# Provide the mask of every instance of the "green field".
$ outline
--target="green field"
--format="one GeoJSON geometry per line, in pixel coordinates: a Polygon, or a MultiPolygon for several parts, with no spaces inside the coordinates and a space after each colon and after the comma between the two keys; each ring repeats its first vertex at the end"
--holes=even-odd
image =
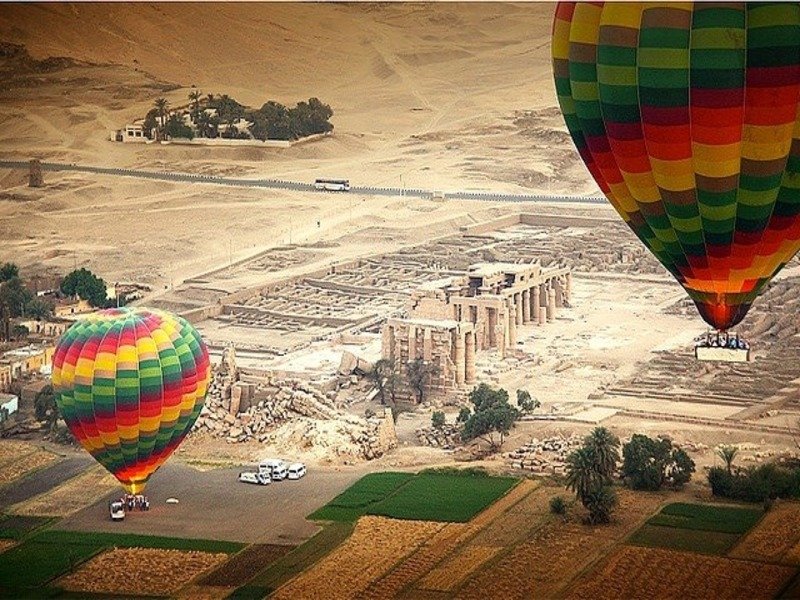
{"type": "Polygon", "coordinates": [[[53,521],[53,519],[48,517],[22,516],[16,515],[8,515],[0,518],[0,538],[7,539],[20,540],[31,532],[53,521]]]}
{"type": "Polygon", "coordinates": [[[443,473],[425,472],[417,474],[399,473],[383,473],[367,475],[329,503],[309,516],[310,519],[319,520],[351,522],[366,514],[383,516],[400,519],[425,520],[451,522],[466,522],[506,493],[519,481],[515,478],[503,477],[492,477],[471,472],[448,471],[443,473]]]}
{"type": "Polygon", "coordinates": [[[71,570],[82,562],[103,550],[104,545],[72,543],[66,547],[56,544],[28,541],[7,551],[0,555],[0,594],[4,597],[17,597],[21,595],[16,590],[27,588],[39,588],[55,577],[71,570]]]}
{"type": "Polygon", "coordinates": [[[674,503],[666,506],[656,515],[648,520],[648,524],[666,527],[674,527],[686,529],[741,534],[747,531],[760,520],[763,512],[759,509],[713,505],[678,503],[674,503]]]}
{"type": "Polygon", "coordinates": [[[136,547],[201,551],[210,552],[234,553],[244,548],[245,544],[236,542],[196,539],[171,538],[136,534],[126,534],[95,532],[82,532],[51,530],[45,530],[31,536],[27,543],[51,544],[56,546],[89,545],[108,548],[115,547],[136,547]]]}
{"type": "Polygon", "coordinates": [[[313,520],[328,521],[353,522],[366,513],[368,508],[389,496],[414,477],[414,473],[390,472],[367,474],[326,505],[311,514],[308,518],[313,520]]]}
{"type": "Polygon", "coordinates": [[[732,548],[745,533],[757,523],[763,513],[758,509],[698,504],[674,503],[666,506],[657,514],[652,517],[628,539],[629,543],[637,545],[708,554],[722,555],[732,548]]]}
{"type": "Polygon", "coordinates": [[[694,552],[706,554],[723,555],[740,539],[741,534],[686,529],[645,524],[632,535],[628,540],[631,544],[643,546],[665,548],[679,551],[694,552]]]}

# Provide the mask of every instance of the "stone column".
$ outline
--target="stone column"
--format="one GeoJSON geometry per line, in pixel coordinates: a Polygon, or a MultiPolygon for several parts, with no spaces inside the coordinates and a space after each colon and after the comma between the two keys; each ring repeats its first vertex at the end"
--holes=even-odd
{"type": "Polygon", "coordinates": [[[456,335],[454,349],[455,377],[456,384],[461,385],[465,383],[466,360],[466,356],[464,334],[460,331],[456,329],[456,335]]]}
{"type": "Polygon", "coordinates": [[[522,293],[518,293],[513,295],[515,306],[516,325],[520,327],[523,323],[523,313],[522,306],[523,302],[522,297],[522,293]]]}
{"type": "Polygon", "coordinates": [[[496,347],[497,343],[498,310],[494,308],[486,308],[488,316],[488,347],[496,347]]]}
{"type": "Polygon", "coordinates": [[[432,340],[432,333],[431,329],[426,327],[423,331],[423,360],[428,361],[432,361],[432,349],[433,345],[432,340]]]}
{"type": "Polygon", "coordinates": [[[531,321],[530,308],[530,291],[525,289],[522,293],[522,304],[523,324],[527,324],[531,321]]]}
{"type": "Polygon", "coordinates": [[[556,307],[559,308],[563,307],[564,293],[564,287],[561,276],[554,281],[554,286],[556,294],[555,297],[556,307]]]}
{"type": "Polygon", "coordinates": [[[416,360],[417,356],[416,341],[416,329],[414,325],[410,325],[408,331],[408,356],[407,360],[410,362],[416,360]]]}
{"type": "Polygon", "coordinates": [[[476,375],[476,345],[475,334],[471,332],[466,333],[465,354],[465,384],[471,384],[475,383],[476,375]]]}
{"type": "Polygon", "coordinates": [[[530,317],[532,322],[538,322],[540,309],[540,294],[539,285],[537,285],[532,288],[531,292],[531,313],[530,317]]]}
{"type": "Polygon", "coordinates": [[[508,306],[508,325],[509,323],[508,344],[509,348],[515,348],[517,341],[517,325],[516,306],[512,299],[509,299],[508,306]]]}
{"type": "Polygon", "coordinates": [[[572,277],[571,273],[566,273],[566,283],[565,287],[566,301],[571,302],[572,281],[572,277]]]}
{"type": "Polygon", "coordinates": [[[548,290],[547,303],[547,311],[546,309],[547,317],[547,321],[551,321],[555,319],[556,313],[556,294],[555,289],[551,288],[548,290]]]}

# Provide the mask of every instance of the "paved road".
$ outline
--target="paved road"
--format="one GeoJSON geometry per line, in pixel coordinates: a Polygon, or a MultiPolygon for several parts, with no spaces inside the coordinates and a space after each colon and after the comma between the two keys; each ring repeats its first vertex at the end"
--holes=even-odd
{"type": "Polygon", "coordinates": [[[0,488],[0,511],[13,504],[24,501],[34,496],[47,491],[59,485],[65,481],[81,473],[95,462],[89,455],[84,456],[78,455],[61,460],[50,466],[36,471],[0,488]]]}
{"type": "MultiPolygon", "coordinates": [[[[43,171],[68,171],[178,182],[189,182],[244,187],[266,188],[302,191],[317,191],[313,184],[275,179],[249,179],[211,176],[186,173],[149,171],[143,170],[88,166],[75,164],[42,162],[41,166],[43,171]]],[[[582,204],[603,204],[607,202],[605,198],[561,195],[511,194],[484,192],[453,191],[446,194],[448,199],[515,202],[562,202],[582,204]]],[[[386,196],[407,196],[425,198],[430,198],[434,191],[414,188],[352,186],[350,191],[355,194],[386,196]]],[[[0,161],[0,168],[11,169],[28,169],[29,163],[25,161],[0,161]]]]}

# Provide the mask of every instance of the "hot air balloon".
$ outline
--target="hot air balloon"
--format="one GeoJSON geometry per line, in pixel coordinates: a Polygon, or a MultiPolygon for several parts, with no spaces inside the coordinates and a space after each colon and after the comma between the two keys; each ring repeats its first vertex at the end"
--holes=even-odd
{"type": "Polygon", "coordinates": [[[60,411],[69,429],[84,449],[117,478],[129,494],[141,494],[150,477],[166,460],[187,434],[200,413],[209,384],[211,373],[208,352],[198,332],[184,319],[162,311],[139,308],[118,308],[96,312],[78,321],[67,330],[60,340],[54,354],[52,378],[60,411]]]}
{"type": "Polygon", "coordinates": [[[800,250],[800,3],[632,3],[561,3],[557,5],[553,27],[552,58],[558,99],[567,127],[583,161],[607,198],[635,234],[687,291],[703,319],[719,332],[738,325],[763,287],[800,250]]]}

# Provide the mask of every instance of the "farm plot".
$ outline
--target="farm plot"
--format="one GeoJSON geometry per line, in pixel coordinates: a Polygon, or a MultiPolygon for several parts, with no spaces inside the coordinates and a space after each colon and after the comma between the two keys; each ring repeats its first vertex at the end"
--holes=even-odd
{"type": "Polygon", "coordinates": [[[244,585],[259,572],[292,550],[292,546],[261,544],[255,544],[238,553],[223,565],[199,580],[203,586],[236,587],[244,585]]]}
{"type": "Polygon", "coordinates": [[[392,472],[374,473],[366,475],[326,505],[311,514],[308,518],[312,520],[353,522],[366,513],[370,506],[386,498],[414,477],[414,473],[392,472]]]}
{"type": "Polygon", "coordinates": [[[0,561],[0,597],[18,597],[31,595],[21,591],[42,586],[55,577],[70,570],[77,564],[101,551],[104,547],[94,544],[72,544],[66,547],[52,544],[27,541],[4,552],[0,561]]]}
{"type": "Polygon", "coordinates": [[[517,479],[505,477],[477,477],[458,475],[420,473],[400,487],[398,491],[370,507],[368,513],[397,519],[409,519],[431,521],[466,522],[507,492],[517,483],[517,479]]]}
{"type": "Polygon", "coordinates": [[[750,531],[732,551],[729,556],[749,560],[757,560],[771,562],[785,562],[791,564],[800,564],[800,554],[798,544],[800,540],[800,504],[791,502],[777,504],[766,514],[757,527],[750,531]]]}
{"type": "Polygon", "coordinates": [[[456,547],[457,541],[462,538],[469,528],[470,524],[456,523],[449,523],[436,533],[414,552],[401,561],[397,566],[388,573],[374,582],[358,596],[358,600],[381,600],[394,597],[403,589],[419,579],[427,573],[439,562],[456,547]]]}
{"type": "Polygon", "coordinates": [[[506,477],[493,477],[468,474],[423,472],[418,474],[398,473],[383,473],[367,475],[325,506],[310,515],[311,520],[352,521],[365,514],[401,519],[455,522],[466,522],[506,493],[518,483],[517,479],[506,477]]]}
{"type": "Polygon", "coordinates": [[[431,572],[415,587],[419,588],[447,592],[455,589],[472,573],[500,552],[503,548],[499,546],[485,546],[469,544],[431,572]]]}
{"type": "Polygon", "coordinates": [[[31,532],[52,521],[50,518],[15,515],[7,515],[0,518],[0,538],[6,539],[19,540],[31,532]]]}
{"type": "MultiPolygon", "coordinates": [[[[391,571],[371,584],[358,598],[362,599],[379,600],[396,596],[400,591],[416,582],[450,554],[455,551],[466,541],[471,539],[491,525],[499,523],[505,519],[504,515],[518,506],[537,488],[538,483],[530,480],[523,480],[508,493],[481,512],[467,523],[449,523],[421,546],[404,559],[391,571]]],[[[428,599],[433,593],[430,589],[419,593],[428,599]]],[[[407,594],[414,594],[414,590],[407,590],[407,594]]]]}
{"type": "Polygon", "coordinates": [[[380,517],[366,516],[359,520],[353,533],[347,541],[315,565],[277,590],[272,597],[277,600],[298,598],[311,599],[353,598],[365,590],[372,582],[386,573],[397,563],[446,526],[441,523],[393,520],[380,517]]]}
{"type": "Polygon", "coordinates": [[[578,599],[590,598],[599,600],[636,597],[657,598],[703,599],[712,598],[737,600],[745,597],[751,600],[774,598],[796,572],[792,567],[744,561],[720,557],[685,553],[662,549],[626,546],[611,555],[599,569],[582,577],[566,597],[578,599]]]}
{"type": "Polygon", "coordinates": [[[2,442],[0,448],[0,485],[11,482],[30,472],[46,466],[57,460],[57,456],[41,448],[20,442],[2,442]]]}
{"type": "Polygon", "coordinates": [[[58,580],[58,585],[69,591],[105,594],[147,595],[165,595],[175,592],[199,575],[219,564],[228,558],[228,554],[142,548],[123,548],[109,550],[89,561],[75,571],[58,580]]]}
{"type": "Polygon", "coordinates": [[[755,509],[717,505],[674,503],[666,506],[630,537],[629,542],[636,545],[721,555],[726,553],[761,517],[762,512],[755,509]]]}
{"type": "Polygon", "coordinates": [[[120,485],[116,479],[101,467],[97,466],[71,479],[54,489],[9,507],[8,512],[21,515],[63,517],[74,513],[92,504],[114,489],[120,489],[120,485]]]}
{"type": "Polygon", "coordinates": [[[545,516],[549,514],[549,499],[563,492],[562,488],[540,487],[509,508],[501,517],[496,519],[481,530],[470,543],[478,545],[508,547],[524,542],[528,538],[531,531],[541,525],[545,516]]]}
{"type": "MultiPolygon", "coordinates": [[[[663,497],[658,494],[643,494],[626,490],[619,490],[619,508],[612,523],[605,526],[590,527],[573,522],[539,516],[539,522],[546,518],[543,524],[529,532],[525,541],[515,546],[507,553],[492,561],[491,567],[478,571],[468,579],[456,594],[456,598],[482,599],[495,596],[509,599],[540,598],[552,598],[575,576],[615,544],[621,541],[662,503],[663,497]]],[[[544,496],[531,498],[527,509],[536,515],[544,496]]],[[[493,539],[488,527],[486,533],[475,537],[475,541],[493,539]]],[[[526,506],[523,502],[514,506],[510,512],[516,509],[524,514],[526,506]]],[[[577,518],[571,515],[573,521],[577,518]]]]}

